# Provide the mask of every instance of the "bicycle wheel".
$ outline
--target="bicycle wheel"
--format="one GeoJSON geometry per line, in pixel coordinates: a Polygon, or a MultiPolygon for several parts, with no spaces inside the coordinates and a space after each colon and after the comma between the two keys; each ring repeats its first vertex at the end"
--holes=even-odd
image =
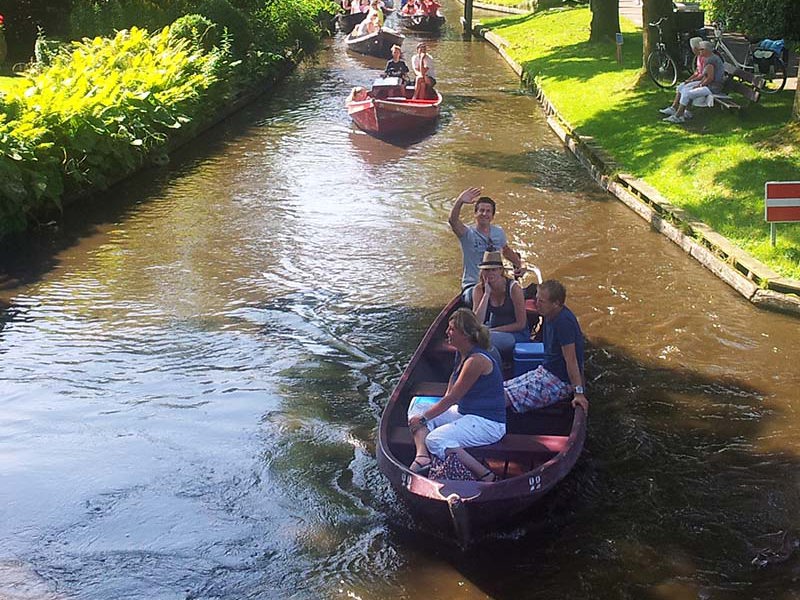
{"type": "Polygon", "coordinates": [[[767,94],[773,94],[782,91],[786,85],[787,75],[785,64],[781,58],[776,55],[769,59],[766,64],[761,65],[760,74],[764,79],[764,83],[763,92],[767,94]]]}
{"type": "Polygon", "coordinates": [[[674,59],[668,54],[661,50],[655,50],[647,57],[647,70],[649,75],[656,85],[662,88],[669,88],[675,85],[678,71],[674,59]]]}

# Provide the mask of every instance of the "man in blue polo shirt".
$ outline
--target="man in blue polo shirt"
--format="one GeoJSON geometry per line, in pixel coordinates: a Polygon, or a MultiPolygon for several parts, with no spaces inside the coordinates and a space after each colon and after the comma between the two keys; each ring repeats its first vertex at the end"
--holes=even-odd
{"type": "Polygon", "coordinates": [[[563,285],[555,280],[547,280],[537,287],[537,311],[544,317],[543,334],[544,335],[545,364],[504,383],[504,392],[508,403],[518,412],[525,412],[567,399],[573,394],[572,406],[579,406],[588,412],[588,401],[584,387],[584,337],[575,315],[565,304],[566,291],[563,285]]]}

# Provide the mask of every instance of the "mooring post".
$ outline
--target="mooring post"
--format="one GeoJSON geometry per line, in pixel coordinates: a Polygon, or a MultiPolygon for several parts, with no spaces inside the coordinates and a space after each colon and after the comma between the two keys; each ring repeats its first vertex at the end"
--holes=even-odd
{"type": "Polygon", "coordinates": [[[463,37],[468,40],[472,38],[472,30],[473,0],[465,0],[464,5],[464,15],[462,19],[463,31],[463,37]]]}

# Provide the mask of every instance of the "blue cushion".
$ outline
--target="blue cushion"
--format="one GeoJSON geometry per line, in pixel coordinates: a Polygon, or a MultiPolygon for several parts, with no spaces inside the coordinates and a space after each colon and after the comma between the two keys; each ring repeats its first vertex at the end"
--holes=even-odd
{"type": "Polygon", "coordinates": [[[544,344],[542,343],[524,342],[526,343],[517,343],[514,347],[514,360],[518,359],[523,360],[536,358],[543,359],[544,357],[544,344]]]}
{"type": "Polygon", "coordinates": [[[413,396],[410,402],[407,414],[409,418],[415,415],[420,414],[426,410],[431,406],[441,400],[441,397],[437,396],[413,396]]]}

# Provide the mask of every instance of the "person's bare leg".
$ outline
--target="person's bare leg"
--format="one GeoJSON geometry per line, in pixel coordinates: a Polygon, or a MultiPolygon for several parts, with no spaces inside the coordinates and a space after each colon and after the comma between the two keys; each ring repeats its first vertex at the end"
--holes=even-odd
{"type": "Polygon", "coordinates": [[[424,89],[424,78],[418,77],[415,82],[415,88],[414,93],[411,99],[419,99],[423,97],[424,89]]]}
{"type": "Polygon", "coordinates": [[[431,462],[431,458],[426,445],[425,441],[429,433],[428,426],[421,426],[412,433],[414,440],[416,451],[416,455],[414,461],[420,467],[415,470],[412,463],[411,471],[424,471],[425,467],[429,467],[431,462]]]}

